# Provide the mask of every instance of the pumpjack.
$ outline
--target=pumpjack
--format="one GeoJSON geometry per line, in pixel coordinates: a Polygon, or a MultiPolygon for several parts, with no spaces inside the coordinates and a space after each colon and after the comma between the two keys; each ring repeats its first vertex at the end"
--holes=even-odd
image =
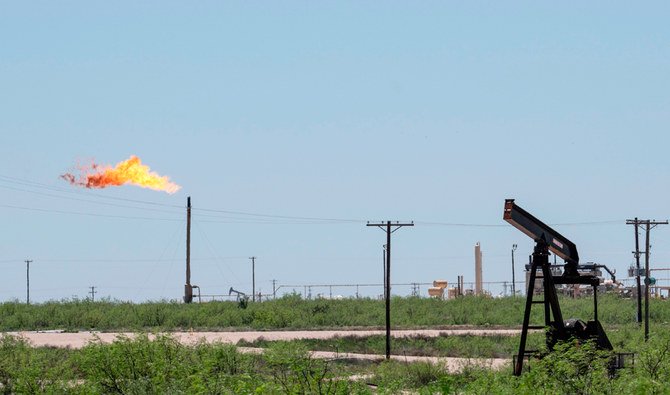
{"type": "MultiPolygon", "coordinates": [[[[522,372],[524,360],[534,355],[538,355],[538,350],[526,350],[526,341],[529,330],[545,328],[547,349],[552,351],[557,342],[568,340],[572,338],[585,341],[593,340],[599,349],[612,350],[612,345],[598,319],[597,288],[601,281],[596,275],[579,273],[579,256],[575,244],[516,204],[513,199],[505,199],[503,219],[534,240],[535,244],[530,271],[519,351],[514,360],[514,375],[519,376],[522,372]],[[559,303],[556,286],[563,284],[578,284],[593,286],[593,319],[587,322],[577,319],[564,320],[559,303]],[[542,304],[544,308],[544,325],[530,325],[531,308],[537,304],[542,304]],[[556,276],[552,272],[548,257],[550,251],[565,261],[562,275],[556,276]],[[543,279],[543,300],[534,300],[536,279],[543,279]]],[[[623,357],[619,356],[611,363],[615,365],[623,365],[623,357]]]]}
{"type": "Polygon", "coordinates": [[[232,287],[230,287],[229,294],[229,296],[235,293],[237,297],[237,299],[238,303],[241,299],[246,300],[248,299],[248,296],[243,292],[236,290],[232,287]]]}

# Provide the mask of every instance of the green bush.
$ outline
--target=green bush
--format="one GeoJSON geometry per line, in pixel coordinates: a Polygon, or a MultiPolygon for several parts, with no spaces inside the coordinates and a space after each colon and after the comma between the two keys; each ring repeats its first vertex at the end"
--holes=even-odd
{"type": "Polygon", "coordinates": [[[473,364],[464,364],[460,373],[449,373],[442,364],[412,363],[393,361],[358,363],[342,361],[337,362],[313,358],[305,345],[298,342],[281,342],[270,345],[264,355],[242,354],[232,345],[199,343],[192,346],[182,345],[168,335],[150,336],[143,333],[132,338],[120,337],[110,345],[94,341],[80,350],[45,348],[33,348],[22,338],[5,335],[0,340],[0,393],[104,394],[152,394],[156,393],[187,394],[327,394],[373,393],[361,380],[377,385],[375,393],[471,394],[670,394],[670,335],[659,333],[644,344],[637,344],[637,365],[612,375],[609,366],[611,354],[595,348],[592,343],[567,342],[557,345],[554,352],[530,363],[530,371],[519,377],[511,376],[511,365],[500,371],[483,368],[473,364]],[[359,378],[349,378],[355,372],[359,378]]]}
{"type": "Polygon", "coordinates": [[[31,347],[25,339],[4,334],[0,339],[0,391],[5,394],[13,394],[17,393],[26,394],[49,393],[57,393],[65,391],[68,385],[68,380],[74,377],[71,365],[67,362],[68,350],[50,349],[36,349],[31,347]]]}
{"type": "MultiPolygon", "coordinates": [[[[384,301],[368,298],[333,300],[320,299],[305,300],[295,293],[280,298],[259,303],[249,303],[245,309],[240,309],[236,302],[216,302],[184,304],[175,300],[166,300],[136,304],[106,299],[94,302],[87,300],[67,300],[28,305],[16,301],[0,303],[0,330],[8,331],[15,330],[58,329],[77,330],[167,330],[236,328],[245,329],[289,329],[355,327],[384,327],[384,301]]],[[[410,327],[460,325],[493,326],[519,326],[522,320],[525,298],[492,298],[468,296],[448,301],[413,297],[407,298],[393,297],[391,304],[391,318],[393,327],[410,327]]],[[[599,306],[600,319],[606,327],[633,323],[636,303],[631,299],[622,299],[614,295],[601,295],[599,306]]],[[[588,320],[592,314],[592,302],[590,298],[575,299],[560,298],[564,317],[573,317],[588,320]]],[[[660,322],[670,322],[670,304],[660,300],[651,300],[652,324],[660,322]]],[[[543,322],[542,312],[539,308],[532,311],[531,322],[543,322]]]]}
{"type": "Polygon", "coordinates": [[[289,342],[276,342],[267,349],[263,357],[268,375],[272,377],[275,383],[280,385],[282,393],[293,394],[346,394],[354,392],[358,393],[365,392],[363,388],[359,383],[338,379],[334,376],[331,365],[327,360],[312,358],[309,351],[302,345],[289,342]]]}

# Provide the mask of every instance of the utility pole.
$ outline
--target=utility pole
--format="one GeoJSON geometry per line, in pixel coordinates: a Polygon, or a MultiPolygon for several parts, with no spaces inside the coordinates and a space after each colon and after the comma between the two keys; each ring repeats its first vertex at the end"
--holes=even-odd
{"type": "Polygon", "coordinates": [[[512,286],[511,284],[512,296],[514,297],[516,296],[515,281],[515,270],[514,257],[514,253],[517,248],[517,244],[513,244],[511,252],[512,260],[512,286]]]}
{"type": "Polygon", "coordinates": [[[26,264],[26,276],[27,284],[26,293],[27,291],[26,298],[26,304],[30,304],[30,294],[29,290],[30,288],[29,284],[30,280],[29,272],[30,264],[32,261],[33,260],[25,260],[26,264]]]}
{"type": "Polygon", "coordinates": [[[383,294],[384,300],[386,300],[387,290],[387,280],[386,276],[387,270],[386,272],[387,256],[387,246],[385,243],[383,246],[383,261],[382,259],[383,265],[383,294]]]}
{"type": "Polygon", "coordinates": [[[272,281],[273,287],[273,299],[276,299],[276,284],[277,280],[273,279],[272,281]]]}
{"type": "Polygon", "coordinates": [[[651,285],[650,278],[650,268],[649,264],[650,256],[650,230],[658,225],[667,225],[669,221],[652,221],[646,220],[646,237],[645,260],[645,341],[647,341],[649,336],[649,285],[651,285]]]}
{"type": "Polygon", "coordinates": [[[92,286],[88,287],[90,288],[89,294],[91,294],[91,301],[94,302],[95,300],[95,293],[97,293],[97,291],[95,291],[96,286],[92,286]]]}
{"type": "Polygon", "coordinates": [[[645,259],[645,312],[644,333],[644,337],[646,342],[648,340],[649,328],[649,287],[650,283],[649,278],[649,266],[650,244],[650,226],[648,221],[646,225],[645,259]]]}
{"type": "Polygon", "coordinates": [[[255,285],[255,263],[256,257],[254,256],[248,258],[252,261],[252,301],[256,302],[255,285]]]}
{"type": "Polygon", "coordinates": [[[385,250],[386,251],[385,258],[384,284],[385,304],[385,315],[386,337],[386,359],[390,361],[390,298],[391,292],[390,288],[391,280],[390,272],[391,258],[391,234],[403,227],[408,226],[414,226],[413,222],[411,223],[401,223],[397,222],[393,225],[391,221],[385,221],[387,222],[373,223],[368,222],[366,226],[374,226],[386,231],[387,240],[385,250]]]}
{"type": "Polygon", "coordinates": [[[645,275],[644,306],[644,331],[645,341],[647,341],[649,336],[649,286],[651,285],[649,261],[650,259],[650,230],[659,225],[667,225],[669,221],[639,220],[637,217],[633,220],[627,220],[626,224],[631,224],[635,225],[636,251],[634,252],[636,259],[637,271],[636,275],[638,290],[638,322],[641,322],[641,307],[640,276],[639,249],[638,226],[642,225],[645,229],[645,267],[644,271],[645,275]]]}
{"type": "Polygon", "coordinates": [[[191,273],[190,266],[190,240],[191,218],[191,200],[190,195],[187,199],[187,217],[186,252],[186,279],[184,301],[186,303],[191,303],[193,298],[193,291],[192,286],[190,282],[191,273]]]}
{"type": "Polygon", "coordinates": [[[642,322],[642,293],[640,275],[641,270],[640,265],[639,237],[638,228],[641,222],[640,222],[637,217],[633,220],[627,220],[625,224],[634,225],[635,247],[635,251],[633,251],[636,261],[636,273],[637,301],[637,321],[640,325],[642,322]]]}

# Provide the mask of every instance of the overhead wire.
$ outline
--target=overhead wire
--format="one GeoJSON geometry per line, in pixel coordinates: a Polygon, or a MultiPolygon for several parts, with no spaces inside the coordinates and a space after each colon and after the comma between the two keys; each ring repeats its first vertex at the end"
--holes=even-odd
{"type": "Polygon", "coordinates": [[[57,192],[63,192],[63,193],[93,196],[97,198],[129,202],[141,204],[177,208],[183,208],[182,206],[143,200],[126,198],[115,196],[111,196],[98,194],[91,191],[85,192],[79,189],[65,188],[28,180],[0,174],[0,181],[9,180],[4,182],[16,183],[20,185],[28,186],[36,188],[41,188],[57,192]]]}
{"type": "Polygon", "coordinates": [[[98,217],[122,219],[139,220],[169,221],[178,222],[184,222],[184,219],[172,218],[146,217],[136,216],[127,216],[103,214],[86,212],[82,212],[62,210],[47,209],[31,207],[19,206],[12,205],[0,204],[0,207],[14,209],[30,211],[61,214],[74,215],[98,217]]]}
{"type": "MultiPolygon", "coordinates": [[[[139,298],[143,293],[145,289],[146,285],[155,272],[166,253],[170,245],[175,245],[175,255],[177,243],[175,242],[180,238],[183,233],[183,227],[178,227],[168,239],[168,242],[161,253],[158,259],[153,262],[155,263],[151,266],[150,270],[141,286],[140,287],[136,296],[139,298]]],[[[170,270],[175,260],[173,253],[173,258],[164,260],[170,262],[170,270]]],[[[165,282],[162,287],[165,288],[165,282]]]]}
{"type": "MultiPolygon", "coordinates": [[[[31,257],[31,264],[40,264],[44,263],[55,264],[64,263],[68,264],[77,263],[118,263],[122,264],[133,263],[144,263],[167,262],[178,262],[184,260],[180,258],[142,259],[100,259],[96,258],[90,259],[42,259],[38,257],[31,257]]],[[[199,262],[215,261],[221,259],[242,259],[242,257],[206,257],[204,258],[192,258],[191,261],[201,261],[199,262]]],[[[9,263],[17,263],[21,264],[25,263],[25,258],[17,258],[15,259],[6,259],[0,260],[0,264],[9,263]]]]}
{"type": "MultiPolygon", "coordinates": [[[[314,225],[347,224],[359,224],[368,222],[361,219],[283,215],[201,207],[192,207],[194,214],[202,218],[199,222],[206,223],[245,224],[258,225],[268,224],[279,225],[314,225]]],[[[65,214],[95,216],[125,219],[167,220],[174,221],[177,219],[172,219],[152,217],[139,217],[108,215],[102,214],[7,205],[0,205],[0,207],[65,214]]],[[[81,195],[82,191],[75,191],[42,183],[0,174],[0,182],[13,183],[34,188],[40,188],[70,194],[75,193],[81,195]]],[[[59,198],[86,202],[96,204],[102,204],[124,208],[138,209],[169,213],[174,211],[144,208],[98,201],[61,196],[43,192],[27,190],[0,184],[2,188],[59,198]]],[[[505,224],[424,221],[414,221],[415,224],[429,226],[487,228],[501,228],[509,226],[505,224]]],[[[161,206],[176,209],[183,209],[183,206],[136,199],[131,199],[113,196],[109,196],[92,193],[86,193],[86,195],[101,199],[107,199],[145,205],[161,206]]],[[[548,224],[552,226],[587,226],[620,224],[626,220],[603,220],[548,224]]]]}
{"type": "MultiPolygon", "coordinates": [[[[200,232],[201,236],[205,242],[205,246],[209,249],[210,254],[217,256],[219,255],[214,249],[214,247],[202,228],[196,221],[193,221],[196,229],[200,232]]],[[[219,262],[223,263],[236,280],[239,281],[237,275],[232,269],[225,261],[225,260],[219,257],[219,261],[215,261],[215,265],[221,274],[222,278],[225,278],[225,275],[217,263],[219,262]]]]}
{"type": "Polygon", "coordinates": [[[146,211],[150,211],[168,213],[175,213],[174,209],[171,211],[159,209],[143,207],[138,207],[121,204],[99,201],[88,199],[84,199],[72,197],[56,195],[56,194],[49,193],[18,188],[8,186],[4,185],[0,185],[0,189],[1,188],[34,194],[44,196],[75,201],[85,202],[95,204],[111,206],[116,207],[136,209],[146,211]]]}

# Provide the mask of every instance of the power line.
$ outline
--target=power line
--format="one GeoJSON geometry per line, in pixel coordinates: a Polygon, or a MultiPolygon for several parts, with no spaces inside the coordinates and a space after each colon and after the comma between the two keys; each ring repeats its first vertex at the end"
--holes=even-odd
{"type": "Polygon", "coordinates": [[[86,216],[99,217],[120,219],[141,220],[168,221],[179,222],[183,222],[183,219],[171,218],[145,217],[124,216],[116,215],[99,214],[95,213],[60,210],[38,208],[21,206],[8,205],[4,204],[0,204],[0,207],[30,211],[50,213],[86,216]]]}
{"type": "Polygon", "coordinates": [[[229,214],[241,215],[259,217],[282,219],[317,221],[344,222],[351,223],[361,223],[366,221],[358,219],[325,218],[321,217],[288,216],[284,215],[264,214],[248,212],[226,210],[214,209],[203,208],[199,208],[198,211],[215,212],[229,214]]]}
{"type": "MultiPolygon", "coordinates": [[[[366,221],[359,219],[269,214],[225,209],[205,208],[200,207],[192,209],[199,217],[206,218],[198,222],[208,223],[247,224],[258,225],[265,224],[282,225],[297,224],[302,225],[360,224],[366,221]],[[228,216],[214,215],[220,213],[228,216]]],[[[91,196],[98,199],[105,199],[145,205],[150,205],[170,208],[183,209],[182,206],[151,201],[101,195],[91,192],[86,192],[58,187],[46,184],[4,175],[0,175],[0,182],[20,185],[35,188],[45,189],[54,192],[91,196]]],[[[106,215],[100,214],[36,208],[22,206],[0,205],[0,207],[65,214],[95,216],[113,218],[170,221],[182,221],[176,219],[106,215]]],[[[88,202],[95,204],[101,204],[125,208],[149,210],[169,213],[173,211],[143,208],[105,202],[97,202],[93,200],[68,197],[0,185],[0,187],[10,189],[64,199],[88,202]]],[[[415,221],[414,223],[427,226],[486,228],[501,228],[507,226],[503,224],[475,223],[443,222],[437,221],[415,221]]],[[[553,226],[586,226],[613,225],[621,223],[621,220],[604,220],[600,221],[591,221],[549,224],[553,226]]]]}
{"type": "Polygon", "coordinates": [[[177,208],[182,208],[181,206],[161,203],[143,200],[124,198],[120,197],[97,194],[91,191],[85,192],[79,189],[66,188],[58,187],[38,182],[18,178],[4,175],[0,175],[0,181],[14,183],[21,185],[45,189],[52,191],[61,192],[71,194],[86,195],[104,199],[123,201],[149,205],[177,208]]]}
{"type": "Polygon", "coordinates": [[[21,192],[25,192],[38,195],[74,201],[86,202],[89,203],[116,207],[136,209],[138,210],[159,212],[168,213],[177,213],[173,211],[159,209],[143,207],[138,207],[101,201],[97,201],[89,199],[84,199],[42,192],[6,186],[7,185],[0,185],[0,188],[2,188],[21,192]]]}

